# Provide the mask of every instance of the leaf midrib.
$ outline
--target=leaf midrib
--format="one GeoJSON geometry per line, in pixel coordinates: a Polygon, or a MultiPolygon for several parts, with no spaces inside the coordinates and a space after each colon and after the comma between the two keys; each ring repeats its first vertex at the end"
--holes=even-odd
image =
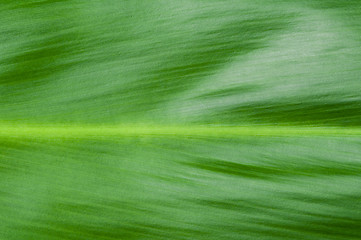
{"type": "Polygon", "coordinates": [[[309,126],[226,126],[204,125],[149,125],[145,124],[99,125],[32,125],[26,124],[22,125],[18,124],[14,125],[8,124],[0,125],[0,137],[19,137],[24,138],[28,137],[43,138],[77,138],[100,137],[133,137],[172,136],[176,137],[199,136],[219,137],[250,136],[361,136],[361,128],[357,127],[331,127],[309,126]]]}

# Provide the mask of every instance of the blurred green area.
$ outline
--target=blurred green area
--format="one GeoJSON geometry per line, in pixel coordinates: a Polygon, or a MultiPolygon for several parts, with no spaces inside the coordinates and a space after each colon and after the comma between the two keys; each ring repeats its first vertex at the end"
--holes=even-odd
{"type": "MultiPolygon", "coordinates": [[[[246,1],[234,0],[168,0],[110,0],[104,1],[64,0],[0,0],[0,130],[9,125],[34,124],[41,126],[62,124],[87,125],[146,124],[191,126],[204,125],[276,125],[322,127],[361,127],[361,1],[312,0],[246,1]]],[[[361,136],[334,136],[252,137],[202,136],[144,137],[108,137],[72,139],[20,138],[0,134],[0,239],[266,239],[361,239],[361,136]]]]}
{"type": "Polygon", "coordinates": [[[360,189],[361,151],[360,137],[347,138],[327,137],[277,138],[242,137],[233,139],[223,138],[111,138],[104,140],[76,140],[72,141],[50,140],[1,140],[1,155],[0,230],[2,239],[200,239],[359,239],[361,235],[360,189]]]}
{"type": "Polygon", "coordinates": [[[361,58],[360,54],[361,14],[359,1],[279,1],[275,3],[267,1],[137,1],[88,1],[6,1],[1,5],[0,88],[0,120],[40,123],[68,122],[115,123],[121,122],[208,123],[247,124],[270,123],[291,124],[360,125],[360,84],[361,58]]]}

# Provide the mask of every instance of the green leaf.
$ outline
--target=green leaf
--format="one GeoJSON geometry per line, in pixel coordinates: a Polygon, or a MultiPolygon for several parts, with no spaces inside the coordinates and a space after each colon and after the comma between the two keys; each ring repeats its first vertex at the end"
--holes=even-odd
{"type": "Polygon", "coordinates": [[[361,227],[361,83],[359,79],[361,72],[361,1],[315,1],[187,0],[183,1],[137,0],[82,1],[78,0],[3,0],[0,4],[0,168],[0,239],[205,239],[361,239],[361,227]]]}

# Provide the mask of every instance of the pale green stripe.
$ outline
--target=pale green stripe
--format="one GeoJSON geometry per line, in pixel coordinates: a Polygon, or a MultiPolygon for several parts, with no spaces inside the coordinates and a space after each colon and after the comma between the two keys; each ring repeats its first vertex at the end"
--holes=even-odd
{"type": "Polygon", "coordinates": [[[64,138],[79,138],[120,136],[118,137],[137,136],[173,136],[177,137],[196,136],[224,137],[231,136],[361,136],[361,128],[327,127],[305,127],[283,126],[198,126],[194,125],[186,126],[166,126],[144,125],[136,125],[78,125],[49,125],[45,126],[35,125],[4,125],[0,126],[0,136],[7,137],[64,138]]]}

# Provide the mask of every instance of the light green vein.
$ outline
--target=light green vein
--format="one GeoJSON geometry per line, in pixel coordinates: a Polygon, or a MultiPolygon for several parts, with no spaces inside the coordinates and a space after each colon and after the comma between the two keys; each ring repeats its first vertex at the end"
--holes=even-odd
{"type": "Polygon", "coordinates": [[[135,125],[18,125],[5,124],[0,126],[0,137],[35,138],[63,138],[67,139],[82,138],[113,137],[150,137],[155,136],[190,137],[194,136],[217,137],[252,136],[361,136],[361,128],[329,127],[316,127],[274,126],[224,126],[204,125],[200,126],[196,125],[169,126],[161,125],[143,125],[139,124],[135,125]]]}

